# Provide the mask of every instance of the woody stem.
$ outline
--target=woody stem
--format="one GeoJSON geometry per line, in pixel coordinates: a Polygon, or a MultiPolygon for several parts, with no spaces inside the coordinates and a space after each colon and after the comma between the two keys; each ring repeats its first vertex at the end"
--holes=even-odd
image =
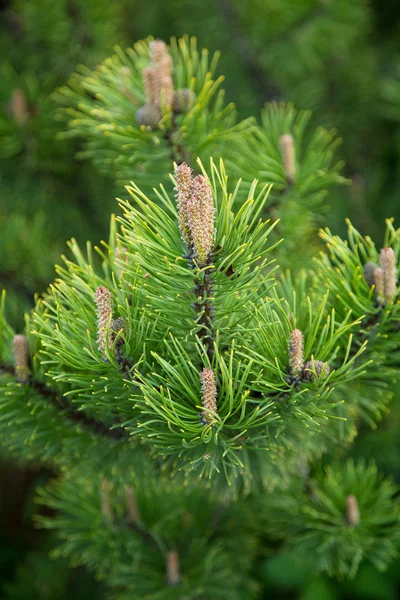
{"type": "Polygon", "coordinates": [[[206,268],[201,274],[201,278],[196,278],[195,283],[194,292],[196,296],[196,300],[193,306],[198,317],[197,321],[200,326],[198,335],[206,350],[209,360],[212,361],[214,354],[215,328],[214,322],[215,312],[213,293],[213,285],[212,281],[211,268],[206,268]]]}

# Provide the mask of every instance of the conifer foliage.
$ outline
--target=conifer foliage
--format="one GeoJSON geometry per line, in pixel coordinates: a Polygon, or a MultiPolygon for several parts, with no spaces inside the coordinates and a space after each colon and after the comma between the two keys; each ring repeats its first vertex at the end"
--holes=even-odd
{"type": "Polygon", "coordinates": [[[53,553],[89,567],[106,583],[110,598],[195,599],[260,597],[253,569],[271,539],[282,540],[297,552],[313,556],[315,570],[339,577],[354,577],[363,558],[384,570],[400,549],[400,509],[394,485],[378,474],[375,466],[345,462],[325,468],[326,455],[346,451],[363,422],[375,426],[392,397],[388,382],[397,379],[400,354],[398,261],[400,234],[388,220],[384,246],[380,251],[350,225],[346,242],[326,230],[320,235],[326,246],[307,270],[283,274],[275,263],[307,233],[327,188],[343,181],[333,157],[334,135],[321,130],[302,140],[308,117],[283,104],[266,107],[261,125],[252,119],[240,123],[233,106],[223,107],[222,95],[211,75],[216,62],[197,50],[194,40],[183,39],[167,45],[150,39],[105,61],[94,73],[84,68],[56,96],[68,105],[69,135],[85,137],[85,155],[120,181],[134,180],[126,189],[130,197],[119,200],[120,216],[111,218],[109,242],[82,251],[74,239],[53,283],[26,320],[25,332],[15,333],[4,318],[5,293],[0,310],[0,429],[4,442],[19,456],[53,467],[59,477],[38,492],[38,501],[51,509],[37,518],[42,526],[56,530],[61,543],[53,553]],[[281,242],[280,224],[269,217],[295,203],[307,227],[281,242]]]}

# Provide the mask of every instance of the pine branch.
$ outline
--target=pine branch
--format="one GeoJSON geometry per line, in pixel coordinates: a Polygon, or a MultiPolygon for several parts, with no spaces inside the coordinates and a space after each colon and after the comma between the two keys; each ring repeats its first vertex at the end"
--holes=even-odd
{"type": "Polygon", "coordinates": [[[186,163],[190,165],[192,164],[193,160],[192,156],[188,150],[183,144],[179,143],[177,145],[176,141],[179,131],[179,127],[177,121],[176,114],[173,114],[171,118],[171,128],[166,129],[164,133],[164,138],[169,149],[169,155],[172,163],[178,163],[176,164],[186,163]]]}
{"type": "MultiPolygon", "coordinates": [[[[146,472],[146,484],[137,486],[137,498],[143,520],[141,533],[134,527],[129,527],[124,519],[125,506],[119,476],[108,482],[107,500],[114,516],[111,520],[103,518],[99,496],[101,482],[98,475],[87,477],[76,469],[39,491],[41,503],[51,509],[52,515],[43,514],[38,518],[41,525],[58,533],[60,542],[55,554],[72,558],[77,562],[83,562],[105,579],[105,584],[111,588],[115,586],[123,597],[175,598],[180,597],[194,598],[201,593],[204,598],[228,597],[232,600],[255,600],[257,588],[250,577],[251,567],[256,555],[257,547],[251,503],[230,503],[214,522],[213,516],[219,512],[219,503],[204,486],[194,488],[188,493],[182,482],[172,483],[169,477],[163,480],[163,492],[160,494],[160,480],[146,472]],[[114,560],[108,560],[111,543],[114,560]],[[81,501],[80,492],[85,489],[85,502],[81,501]],[[68,542],[63,535],[68,531],[68,542]],[[236,551],[239,543],[241,552],[236,551]]],[[[127,480],[137,480],[131,469],[127,480]]]]}
{"type": "MultiPolygon", "coordinates": [[[[96,418],[87,416],[81,411],[77,410],[75,406],[68,402],[64,396],[59,396],[56,391],[50,388],[42,382],[30,378],[26,385],[30,386],[32,390],[38,393],[56,408],[63,412],[63,416],[69,420],[73,424],[78,424],[82,426],[92,433],[107,438],[118,440],[129,437],[121,426],[120,421],[117,420],[109,427],[96,418]],[[118,425],[119,429],[116,428],[118,425]]],[[[15,375],[15,369],[10,365],[3,363],[0,367],[0,373],[7,373],[15,375]]]]}
{"type": "Polygon", "coordinates": [[[195,157],[203,156],[208,159],[212,153],[219,153],[226,144],[240,144],[244,134],[254,127],[253,120],[249,119],[239,122],[234,104],[224,105],[223,91],[218,89],[222,82],[222,77],[212,80],[218,58],[217,53],[209,61],[207,52],[197,50],[195,38],[184,37],[179,40],[173,38],[167,51],[172,60],[173,74],[167,69],[168,86],[164,89],[169,94],[173,83],[174,95],[170,106],[159,98],[160,84],[159,69],[153,55],[152,44],[163,44],[159,40],[155,42],[150,39],[140,42],[125,52],[118,48],[116,54],[91,73],[85,68],[71,78],[68,87],[60,88],[53,97],[67,107],[60,112],[60,119],[68,119],[70,130],[63,136],[83,138],[85,146],[79,157],[92,159],[97,167],[123,186],[130,180],[134,170],[136,183],[140,183],[147,191],[151,191],[155,181],[165,181],[172,159],[179,163],[185,162],[192,163],[195,157]],[[132,114],[136,117],[132,123],[132,114]]]}
{"type": "Polygon", "coordinates": [[[197,322],[200,328],[197,334],[207,351],[208,358],[212,364],[214,352],[214,344],[216,335],[215,322],[215,311],[213,293],[212,273],[214,269],[213,260],[213,250],[215,243],[215,228],[214,224],[215,214],[213,195],[209,182],[204,177],[200,175],[192,179],[192,170],[185,162],[175,169],[177,200],[179,215],[179,225],[183,241],[187,248],[189,265],[190,269],[196,273],[194,280],[195,284],[194,291],[196,299],[193,307],[198,317],[197,322]]]}
{"type": "Polygon", "coordinates": [[[387,564],[397,555],[400,526],[400,507],[397,497],[399,491],[390,479],[385,479],[379,474],[375,465],[347,460],[344,464],[336,462],[317,473],[308,482],[308,489],[304,489],[301,481],[295,479],[288,488],[276,490],[265,499],[264,528],[275,539],[285,539],[287,545],[297,553],[309,553],[319,571],[341,579],[354,577],[362,560],[370,561],[379,570],[384,570],[387,564]]]}
{"type": "MultiPolygon", "coordinates": [[[[210,257],[210,265],[204,268],[201,274],[201,279],[195,279],[195,284],[194,291],[196,298],[194,305],[194,309],[198,317],[197,322],[200,326],[197,334],[205,347],[209,361],[212,364],[214,353],[214,344],[216,337],[216,331],[214,322],[215,310],[213,299],[212,268],[212,257],[210,257]]],[[[191,268],[195,267],[191,258],[191,268]]]]}

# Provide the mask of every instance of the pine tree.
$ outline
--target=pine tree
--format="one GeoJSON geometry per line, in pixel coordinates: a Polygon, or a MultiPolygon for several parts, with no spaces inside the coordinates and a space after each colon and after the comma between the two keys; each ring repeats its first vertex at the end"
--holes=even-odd
{"type": "Polygon", "coordinates": [[[155,122],[143,122],[143,110],[155,105],[150,103],[146,75],[151,66],[144,69],[142,65],[154,63],[153,53],[154,41],[140,42],[125,52],[118,48],[116,54],[93,71],[83,68],[54,97],[68,108],[59,113],[69,126],[63,137],[78,136],[84,147],[78,156],[91,159],[101,173],[113,176],[120,183],[127,183],[134,168],[137,182],[146,193],[154,187],[154,174],[164,185],[171,161],[192,163],[198,158],[207,160],[211,154],[215,160],[222,156],[234,174],[243,180],[243,185],[238,191],[238,201],[243,201],[255,177],[262,183],[273,184],[268,200],[269,210],[275,219],[279,218],[279,207],[288,215],[286,224],[280,225],[280,236],[289,237],[286,251],[290,256],[281,255],[281,264],[294,266],[292,248],[302,246],[302,262],[313,254],[309,241],[315,232],[320,216],[327,209],[323,201],[329,188],[347,182],[340,173],[344,163],[334,160],[334,152],[341,140],[331,131],[319,127],[313,131],[309,125],[310,111],[297,112],[290,103],[271,103],[262,111],[262,122],[259,127],[253,117],[241,121],[233,104],[224,105],[224,91],[219,89],[224,77],[212,78],[218,59],[218,53],[209,60],[207,50],[198,51],[195,39],[186,37],[179,40],[172,39],[169,51],[173,65],[173,85],[175,96],[171,106],[166,105],[162,114],[157,107],[158,115],[155,122]],[[182,108],[175,100],[186,92],[191,94],[191,103],[182,108]]]}
{"type": "Polygon", "coordinates": [[[97,573],[113,598],[258,598],[259,588],[253,567],[264,551],[265,538],[283,540],[295,554],[308,554],[316,571],[339,577],[353,577],[364,558],[382,570],[396,557],[400,546],[400,512],[395,484],[379,475],[374,465],[346,460],[329,465],[329,454],[346,455],[361,424],[375,424],[387,409],[399,364],[399,311],[398,276],[400,233],[389,219],[382,250],[348,223],[347,241],[324,230],[320,236],[326,247],[312,263],[309,251],[301,253],[316,225],[322,198],[333,184],[344,182],[333,156],[334,134],[320,130],[303,139],[308,113],[296,113],[291,105],[272,104],[264,110],[261,125],[253,118],[241,122],[232,105],[225,107],[210,74],[207,53],[198,53],[194,40],[172,40],[171,47],[150,38],[106,61],[93,72],[84,68],[55,97],[68,105],[69,135],[83,137],[86,157],[121,182],[135,175],[119,205],[123,215],[111,219],[109,242],[82,251],[74,240],[47,293],[37,301],[22,333],[15,332],[4,317],[5,293],[1,310],[0,426],[4,442],[17,455],[58,470],[58,477],[38,492],[39,502],[51,509],[37,517],[42,526],[56,530],[60,543],[54,553],[97,573]],[[289,220],[285,241],[275,215],[289,220]],[[294,264],[293,272],[282,272],[273,261],[294,264]],[[297,251],[305,267],[300,272],[292,254],[297,251]],[[290,224],[292,207],[297,207],[296,219],[290,224]]]}

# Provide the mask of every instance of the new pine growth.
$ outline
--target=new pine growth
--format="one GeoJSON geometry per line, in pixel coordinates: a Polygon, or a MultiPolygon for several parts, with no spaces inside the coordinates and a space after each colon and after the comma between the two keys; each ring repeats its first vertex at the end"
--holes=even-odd
{"type": "Polygon", "coordinates": [[[298,328],[291,331],[289,346],[289,368],[291,375],[298,380],[301,379],[310,381],[314,381],[315,378],[326,377],[330,374],[330,366],[325,362],[318,360],[311,360],[304,363],[304,341],[303,334],[298,328]]]}
{"type": "Polygon", "coordinates": [[[349,495],[346,497],[347,515],[346,513],[347,522],[350,527],[357,527],[360,522],[360,515],[357,498],[353,495],[349,495]]]}
{"type": "Polygon", "coordinates": [[[199,175],[192,179],[192,169],[184,163],[175,169],[177,200],[179,219],[179,226],[183,242],[190,252],[200,265],[206,265],[212,253],[216,231],[214,225],[215,217],[215,209],[212,190],[208,181],[203,175],[199,175]]]}
{"type": "Polygon", "coordinates": [[[161,118],[163,109],[167,106],[172,106],[174,99],[174,94],[172,73],[173,65],[167,47],[163,41],[156,40],[150,43],[151,59],[151,64],[143,70],[143,80],[146,98],[146,104],[138,109],[136,117],[140,125],[150,126],[152,129],[156,128],[161,118]]]}
{"type": "Polygon", "coordinates": [[[104,359],[107,358],[107,349],[111,343],[111,333],[108,329],[112,319],[112,300],[111,293],[105,286],[99,286],[96,291],[95,300],[97,307],[97,339],[98,347],[104,359]]]}
{"type": "Polygon", "coordinates": [[[174,91],[173,72],[173,63],[166,44],[161,40],[156,40],[150,43],[151,59],[151,64],[142,71],[146,100],[146,104],[138,109],[136,116],[137,120],[140,125],[148,126],[153,129],[157,128],[163,114],[168,107],[172,108],[174,114],[186,113],[194,106],[196,99],[196,95],[194,91],[188,88],[184,88],[174,91]]]}
{"type": "Polygon", "coordinates": [[[302,332],[298,329],[293,329],[290,336],[289,351],[289,358],[290,370],[291,374],[297,377],[300,377],[303,371],[304,365],[304,353],[303,348],[304,344],[302,332]]]}
{"type": "Polygon", "coordinates": [[[201,414],[202,419],[207,425],[213,422],[213,416],[217,411],[217,391],[215,373],[209,368],[204,368],[200,374],[202,397],[202,404],[204,408],[201,414]]]}
{"type": "Polygon", "coordinates": [[[212,190],[206,178],[199,174],[193,181],[192,188],[192,192],[187,203],[187,216],[195,258],[197,259],[200,264],[205,265],[210,257],[213,248],[215,235],[214,221],[215,217],[215,211],[212,190]]]}
{"type": "Polygon", "coordinates": [[[396,294],[397,290],[397,277],[396,262],[395,255],[393,249],[389,247],[386,247],[381,250],[380,255],[380,262],[383,273],[384,295],[386,303],[388,303],[393,299],[396,294]]]}
{"type": "Polygon", "coordinates": [[[135,492],[132,486],[126,485],[124,489],[128,518],[129,521],[136,524],[140,522],[140,514],[135,493],[135,492]]]}
{"type": "Polygon", "coordinates": [[[293,184],[295,180],[295,157],[294,140],[291,134],[285,134],[280,137],[280,146],[283,165],[286,178],[289,184],[293,184]]]}
{"type": "Polygon", "coordinates": [[[374,275],[375,293],[377,300],[380,305],[385,305],[385,300],[384,277],[384,273],[382,268],[378,267],[374,270],[373,277],[374,275]]]}
{"type": "Polygon", "coordinates": [[[106,522],[112,522],[114,518],[114,512],[110,500],[109,496],[111,489],[110,483],[107,479],[103,478],[101,482],[101,485],[99,493],[100,497],[100,507],[101,513],[103,517],[106,522]]]}
{"type": "Polygon", "coordinates": [[[365,280],[370,287],[375,286],[375,294],[378,304],[385,305],[392,301],[397,292],[397,277],[396,258],[393,249],[389,247],[385,247],[380,252],[380,266],[373,262],[367,262],[364,266],[363,272],[365,280]]]}
{"type": "Polygon", "coordinates": [[[180,571],[179,558],[179,554],[175,551],[168,551],[166,557],[167,582],[169,586],[173,587],[179,584],[181,579],[180,571]]]}
{"type": "Polygon", "coordinates": [[[14,365],[16,378],[19,383],[27,383],[29,379],[30,374],[29,361],[30,363],[29,347],[28,340],[26,336],[22,335],[16,335],[13,339],[13,343],[14,365]]]}
{"type": "Polygon", "coordinates": [[[151,77],[152,86],[151,95],[149,100],[156,105],[165,106],[172,106],[174,93],[173,86],[172,72],[173,68],[171,56],[169,54],[166,44],[161,40],[156,40],[150,43],[151,57],[151,66],[148,68],[152,70],[152,79],[151,77]]]}
{"type": "Polygon", "coordinates": [[[187,205],[192,192],[192,169],[185,163],[183,163],[177,167],[176,166],[175,173],[176,185],[175,187],[178,211],[179,227],[182,239],[185,245],[189,249],[191,246],[191,236],[188,219],[187,209],[187,205]]]}

